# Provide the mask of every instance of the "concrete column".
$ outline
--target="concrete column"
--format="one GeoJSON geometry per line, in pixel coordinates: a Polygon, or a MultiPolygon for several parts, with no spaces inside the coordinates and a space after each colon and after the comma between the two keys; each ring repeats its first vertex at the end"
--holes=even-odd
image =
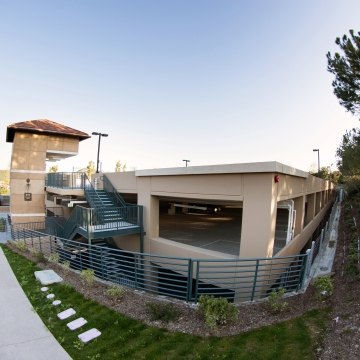
{"type": "MultiPolygon", "coordinates": [[[[187,214],[189,210],[189,208],[187,207],[183,207],[182,209],[182,213],[185,214],[187,214]]],[[[188,203],[184,203],[184,205],[188,205],[188,203]]]]}
{"type": "Polygon", "coordinates": [[[294,236],[295,236],[301,233],[304,226],[304,222],[305,204],[305,198],[306,197],[302,196],[294,199],[294,208],[296,211],[296,217],[294,231],[294,236]]]}
{"type": "Polygon", "coordinates": [[[16,133],[14,139],[12,150],[10,177],[11,192],[10,205],[11,216],[14,223],[39,222],[44,221],[45,215],[45,194],[44,190],[45,182],[46,144],[45,136],[35,134],[21,133],[16,133]]]}
{"type": "Polygon", "coordinates": [[[321,208],[321,192],[316,192],[315,197],[316,197],[315,206],[315,215],[316,215],[320,212],[321,208]]]}
{"type": "Polygon", "coordinates": [[[306,216],[305,223],[306,224],[310,223],[315,216],[315,194],[310,194],[308,195],[307,196],[307,212],[306,216]]]}
{"type": "Polygon", "coordinates": [[[174,203],[171,203],[169,208],[168,210],[168,214],[171,215],[175,215],[176,211],[174,203]]]}
{"type": "Polygon", "coordinates": [[[146,234],[144,238],[144,252],[149,253],[151,252],[151,239],[159,237],[159,199],[156,197],[151,195],[151,177],[138,177],[138,205],[142,205],[144,208],[144,230],[146,234]]]}
{"type": "Polygon", "coordinates": [[[244,177],[244,196],[240,253],[240,258],[263,257],[268,257],[272,256],[274,240],[276,220],[277,200],[276,201],[278,184],[274,184],[273,174],[264,174],[260,177],[259,174],[246,174],[244,177]]]}

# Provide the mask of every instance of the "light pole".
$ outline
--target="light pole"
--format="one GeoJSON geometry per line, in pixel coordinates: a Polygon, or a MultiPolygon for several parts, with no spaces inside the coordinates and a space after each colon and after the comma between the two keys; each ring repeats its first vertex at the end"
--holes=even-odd
{"type": "Polygon", "coordinates": [[[318,176],[320,176],[320,154],[319,149],[313,149],[313,151],[318,153],[318,176]]]}
{"type": "Polygon", "coordinates": [[[98,143],[97,160],[96,173],[99,173],[99,157],[100,149],[101,137],[107,137],[108,135],[109,134],[105,134],[98,132],[92,132],[92,135],[97,135],[98,137],[98,143]]]}
{"type": "Polygon", "coordinates": [[[184,161],[186,164],[186,168],[188,166],[188,162],[190,162],[190,160],[181,160],[184,161]]]}

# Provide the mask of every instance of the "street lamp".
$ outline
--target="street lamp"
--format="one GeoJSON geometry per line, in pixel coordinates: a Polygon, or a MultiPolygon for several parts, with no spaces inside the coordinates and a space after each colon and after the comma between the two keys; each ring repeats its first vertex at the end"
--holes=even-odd
{"type": "Polygon", "coordinates": [[[109,134],[105,134],[98,132],[92,132],[92,135],[97,135],[99,137],[98,140],[98,145],[97,158],[97,162],[96,173],[99,173],[99,159],[100,147],[101,137],[107,137],[108,135],[109,134]]]}
{"type": "Polygon", "coordinates": [[[181,160],[184,161],[186,164],[186,168],[188,166],[188,162],[190,162],[190,160],[181,160]]]}
{"type": "Polygon", "coordinates": [[[320,176],[320,154],[319,149],[313,149],[313,151],[318,153],[318,176],[320,176]]]}

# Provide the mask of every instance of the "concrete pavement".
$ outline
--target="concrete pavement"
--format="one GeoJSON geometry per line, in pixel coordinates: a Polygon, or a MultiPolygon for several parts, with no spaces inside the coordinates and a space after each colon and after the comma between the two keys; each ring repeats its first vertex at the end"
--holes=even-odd
{"type": "Polygon", "coordinates": [[[18,282],[4,254],[2,249],[0,249],[0,360],[67,360],[71,358],[51,334],[33,308],[18,282]]]}

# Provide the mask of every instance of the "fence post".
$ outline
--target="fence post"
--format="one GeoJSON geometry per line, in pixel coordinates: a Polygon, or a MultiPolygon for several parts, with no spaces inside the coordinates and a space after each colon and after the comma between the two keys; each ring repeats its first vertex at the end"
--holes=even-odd
{"type": "Polygon", "coordinates": [[[188,261],[188,267],[187,284],[187,291],[186,300],[187,302],[191,301],[192,295],[192,286],[193,268],[193,260],[190,258],[188,261]]]}
{"type": "Polygon", "coordinates": [[[311,264],[311,249],[307,249],[306,252],[307,257],[306,258],[305,274],[307,278],[309,275],[311,264]]]}
{"type": "Polygon", "coordinates": [[[105,279],[104,263],[103,256],[103,251],[104,247],[101,247],[100,250],[100,255],[101,271],[101,278],[104,279],[105,279]]]}
{"type": "Polygon", "coordinates": [[[256,266],[254,276],[252,292],[251,297],[251,301],[253,301],[255,294],[256,285],[257,281],[258,271],[259,265],[259,261],[257,258],[256,262],[256,266]]]}
{"type": "Polygon", "coordinates": [[[322,248],[323,243],[324,239],[324,229],[322,229],[321,232],[320,240],[319,253],[322,248]]]}
{"type": "Polygon", "coordinates": [[[138,289],[138,277],[139,261],[139,255],[137,254],[135,254],[134,258],[135,270],[135,274],[134,278],[135,284],[135,288],[138,289]]]}
{"type": "Polygon", "coordinates": [[[39,234],[39,249],[41,250],[38,250],[42,253],[41,239],[41,237],[39,234]]]}
{"type": "Polygon", "coordinates": [[[197,303],[198,299],[198,289],[199,277],[200,265],[200,261],[196,261],[195,264],[196,262],[196,273],[195,290],[195,303],[197,303]]]}
{"type": "Polygon", "coordinates": [[[311,251],[310,256],[310,266],[312,265],[313,261],[313,257],[315,245],[315,241],[312,241],[310,251],[311,251]]]}

